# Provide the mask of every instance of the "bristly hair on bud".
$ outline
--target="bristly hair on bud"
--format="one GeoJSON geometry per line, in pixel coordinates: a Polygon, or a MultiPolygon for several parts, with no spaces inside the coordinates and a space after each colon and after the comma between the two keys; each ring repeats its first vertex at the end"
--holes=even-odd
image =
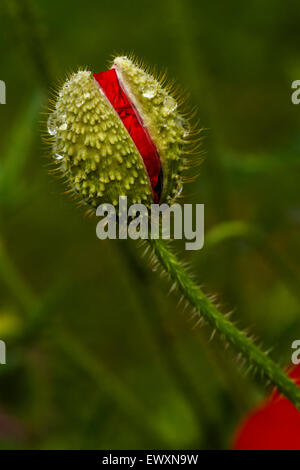
{"type": "Polygon", "coordinates": [[[181,191],[184,180],[183,173],[188,163],[187,146],[195,133],[189,124],[188,119],[179,109],[181,104],[173,96],[168,86],[164,86],[164,76],[160,79],[155,78],[132,58],[121,56],[115,58],[110,69],[100,73],[93,73],[87,70],[80,70],[76,73],[71,74],[56,95],[47,123],[52,155],[59,171],[63,172],[70,190],[78,195],[81,200],[93,208],[104,202],[117,206],[120,196],[127,196],[129,204],[142,203],[148,207],[153,203],[172,203],[181,191]]]}

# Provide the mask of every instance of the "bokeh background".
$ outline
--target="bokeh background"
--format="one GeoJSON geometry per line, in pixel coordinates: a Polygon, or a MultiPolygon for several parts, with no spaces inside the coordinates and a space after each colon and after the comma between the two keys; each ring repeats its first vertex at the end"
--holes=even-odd
{"type": "Polygon", "coordinates": [[[85,2],[77,0],[1,0],[0,77],[7,84],[7,104],[0,107],[0,338],[7,342],[7,365],[0,365],[0,448],[90,449],[187,448],[209,449],[228,448],[240,419],[270,391],[260,377],[241,368],[237,356],[206,328],[195,328],[189,310],[178,304],[177,293],[167,295],[170,285],[150,268],[141,248],[133,241],[99,241],[95,235],[96,218],[89,218],[64,193],[64,186],[49,173],[50,156],[41,139],[50,88],[55,88],[68,72],[86,64],[94,72],[104,71],[113,53],[133,52],[158,69],[165,69],[190,96],[191,107],[197,106],[197,116],[203,129],[205,160],[198,169],[199,177],[184,188],[185,201],[205,204],[205,247],[198,252],[186,252],[178,245],[182,258],[190,264],[196,278],[208,293],[217,294],[224,313],[233,310],[233,318],[241,328],[250,327],[250,331],[282,366],[291,363],[291,342],[300,338],[300,298],[299,264],[300,207],[299,194],[300,108],[291,103],[291,82],[300,78],[300,4],[296,1],[265,0],[214,2],[194,0],[89,0],[85,2]]]}

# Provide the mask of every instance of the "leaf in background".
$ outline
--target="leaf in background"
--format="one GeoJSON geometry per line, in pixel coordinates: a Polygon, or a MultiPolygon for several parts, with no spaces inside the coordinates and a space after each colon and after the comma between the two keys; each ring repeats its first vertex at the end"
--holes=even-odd
{"type": "Polygon", "coordinates": [[[37,134],[37,123],[41,107],[43,100],[43,96],[41,92],[36,92],[29,102],[21,111],[15,123],[7,140],[6,149],[0,160],[0,217],[16,210],[18,206],[22,205],[32,191],[32,185],[25,181],[24,175],[24,171],[28,157],[31,153],[37,134]]]}

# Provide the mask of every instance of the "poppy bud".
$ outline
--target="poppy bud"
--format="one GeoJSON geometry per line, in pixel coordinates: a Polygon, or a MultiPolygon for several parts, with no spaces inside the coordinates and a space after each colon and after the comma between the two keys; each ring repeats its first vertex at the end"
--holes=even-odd
{"type": "Polygon", "coordinates": [[[94,208],[104,202],[118,205],[119,196],[127,196],[129,204],[142,203],[148,206],[153,203],[171,202],[182,189],[182,172],[184,168],[183,145],[188,134],[186,121],[178,112],[176,101],[157,80],[126,57],[116,57],[110,70],[95,74],[85,69],[71,75],[58,93],[54,108],[48,120],[48,131],[52,138],[51,141],[53,156],[66,177],[72,189],[87,203],[94,208]]]}

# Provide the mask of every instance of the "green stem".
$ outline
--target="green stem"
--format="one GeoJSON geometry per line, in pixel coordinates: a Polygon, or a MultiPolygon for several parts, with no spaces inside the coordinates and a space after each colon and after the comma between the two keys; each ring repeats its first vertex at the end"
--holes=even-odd
{"type": "Polygon", "coordinates": [[[159,261],[171,278],[177,285],[184,296],[190,303],[209,324],[215,330],[239,352],[243,355],[250,365],[254,365],[259,371],[277,387],[280,392],[284,395],[300,410],[300,388],[285,374],[283,370],[258,347],[253,343],[254,342],[235,326],[220,312],[212,302],[191,279],[177,258],[170,250],[167,244],[162,240],[156,240],[152,239],[151,244],[159,261]]]}

